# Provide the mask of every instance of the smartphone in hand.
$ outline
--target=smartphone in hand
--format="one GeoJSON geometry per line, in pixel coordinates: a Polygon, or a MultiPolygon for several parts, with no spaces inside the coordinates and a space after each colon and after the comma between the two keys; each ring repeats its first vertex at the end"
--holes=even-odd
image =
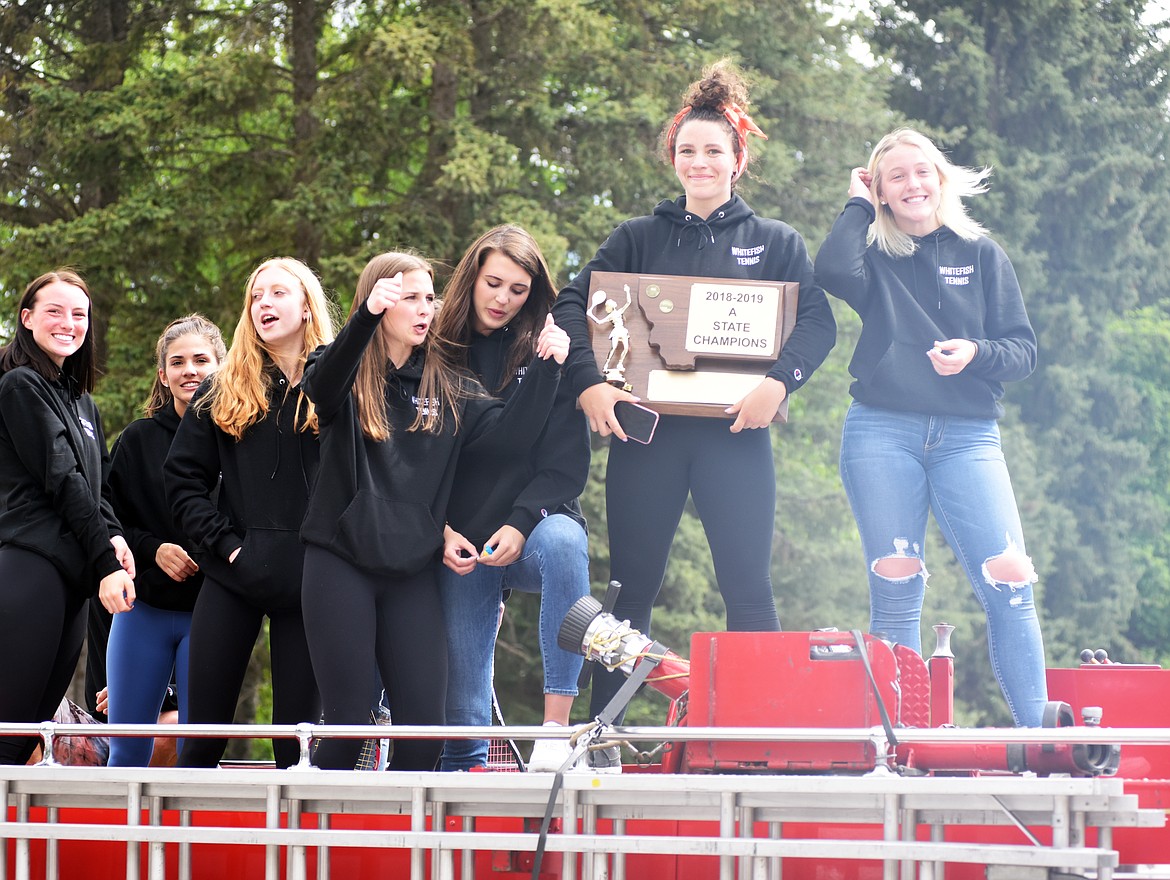
{"type": "Polygon", "coordinates": [[[645,444],[650,443],[659,420],[659,414],[655,411],[644,406],[625,400],[615,402],[614,412],[618,422],[629,439],[645,444]]]}

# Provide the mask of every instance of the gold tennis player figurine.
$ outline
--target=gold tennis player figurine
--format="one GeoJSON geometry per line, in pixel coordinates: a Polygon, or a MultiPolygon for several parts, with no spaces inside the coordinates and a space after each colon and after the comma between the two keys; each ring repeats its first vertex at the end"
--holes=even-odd
{"type": "Polygon", "coordinates": [[[607,382],[627,390],[631,390],[624,377],[625,362],[629,349],[630,335],[622,317],[633,301],[628,283],[624,288],[626,299],[625,305],[619,306],[604,290],[598,290],[593,294],[588,316],[600,327],[612,325],[609,335],[610,350],[601,372],[607,382]],[[597,315],[598,309],[604,307],[604,315],[597,315]]]}

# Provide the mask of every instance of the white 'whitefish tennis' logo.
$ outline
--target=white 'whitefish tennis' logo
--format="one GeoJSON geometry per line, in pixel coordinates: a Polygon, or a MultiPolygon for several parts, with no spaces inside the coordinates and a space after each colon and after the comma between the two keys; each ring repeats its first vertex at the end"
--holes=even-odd
{"type": "Polygon", "coordinates": [[[412,401],[418,412],[424,417],[438,412],[440,407],[438,398],[420,398],[417,396],[412,396],[412,401]]]}
{"type": "Polygon", "coordinates": [[[939,266],[939,273],[944,284],[952,286],[967,286],[970,282],[970,278],[974,273],[975,269],[974,265],[969,265],[965,266],[953,267],[939,266]]]}
{"type": "Polygon", "coordinates": [[[732,246],[730,250],[738,265],[754,265],[761,262],[765,248],[764,244],[756,247],[744,248],[732,246]]]}
{"type": "Polygon", "coordinates": [[[89,438],[96,440],[96,435],[94,425],[84,417],[78,416],[78,419],[83,429],[89,438]]]}

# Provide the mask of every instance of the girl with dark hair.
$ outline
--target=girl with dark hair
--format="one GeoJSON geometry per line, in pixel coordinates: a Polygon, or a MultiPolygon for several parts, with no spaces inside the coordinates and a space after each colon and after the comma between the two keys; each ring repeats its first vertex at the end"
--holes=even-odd
{"type": "MultiPolygon", "coordinates": [[[[327,724],[366,724],[379,672],[396,724],[444,724],[447,669],[447,648],[436,571],[457,455],[464,449],[530,445],[542,429],[558,383],[559,366],[568,353],[568,337],[548,319],[535,342],[536,359],[528,369],[522,391],[504,405],[456,368],[449,353],[429,333],[435,311],[432,267],[414,254],[388,253],[373,257],[359,278],[349,320],[334,342],[312,354],[305,372],[305,390],[315,403],[321,426],[321,468],[301,534],[306,544],[303,592],[304,616],[327,724]]],[[[390,770],[433,770],[443,742],[411,739],[395,743],[390,770]]],[[[316,750],[315,763],[324,768],[353,769],[361,748],[359,739],[324,739],[316,750]]]]}
{"type": "MultiPolygon", "coordinates": [[[[730,630],[779,630],[770,574],[776,495],[770,425],[783,399],[806,383],[835,343],[835,323],[823,291],[813,280],[811,262],[801,237],[789,224],[759,217],[732,189],[749,164],[747,136],[763,134],[743,109],[747,99],[747,84],[726,61],[712,65],[685,93],[681,108],[664,129],[662,149],[684,189],[683,197],[658,203],[652,215],[623,222],[558,298],[553,313],[574,340],[567,373],[593,430],[627,440],[613,412],[617,400],[635,400],[631,394],[606,382],[597,367],[589,341],[587,310],[591,275],[596,271],[796,282],[800,284],[796,324],[780,356],[757,386],[725,411],[729,419],[663,415],[650,445],[618,442],[610,444],[606,484],[611,577],[624,586],[613,614],[648,632],[651,610],[663,582],[670,546],[689,493],[703,521],[730,630]]],[[[593,681],[590,715],[600,713],[622,682],[623,674],[596,670],[593,681]]],[[[590,753],[596,763],[604,752],[590,753]]]]}
{"type": "MultiPolygon", "coordinates": [[[[321,713],[301,612],[302,547],[298,535],[319,461],[316,411],[300,385],[308,352],[333,338],[329,306],[317,276],[300,261],[286,257],[267,260],[254,270],[245,286],[243,307],[225,363],[200,387],[180,424],[164,466],[165,489],[179,526],[192,542],[204,580],[194,609],[189,640],[189,722],[231,724],[254,645],[267,616],[271,649],[274,724],[317,722],[321,713]]],[[[180,766],[214,767],[225,753],[225,738],[185,738],[179,758],[180,766]]],[[[290,767],[300,759],[297,741],[285,738],[272,743],[277,764],[290,767]]]]}
{"type": "MultiPolygon", "coordinates": [[[[191,314],[169,323],[156,344],[154,380],[143,418],[129,424],[114,443],[110,476],[111,499],[138,561],[137,600],[133,612],[115,616],[108,640],[106,666],[109,687],[108,718],[113,723],[155,723],[173,677],[177,687],[179,724],[188,721],[188,644],[193,609],[203,580],[190,540],[177,527],[162,485],[163,466],[178,427],[197,389],[227,356],[219,328],[201,315],[191,314]]],[[[152,743],[149,738],[113,737],[110,744],[110,766],[146,766],[151,761],[152,743]]]]}
{"type": "MultiPolygon", "coordinates": [[[[50,719],[64,696],[80,654],[85,628],[86,600],[96,592],[109,612],[128,611],[135,604],[134,559],[106,495],[107,452],[100,418],[91,396],[96,372],[90,326],[92,305],[85,281],[73,270],[62,269],[39,276],[23,292],[14,339],[0,350],[0,522],[0,667],[5,670],[4,686],[0,688],[0,719],[11,722],[35,722],[50,719]]],[[[24,764],[38,745],[34,738],[0,737],[0,764],[24,764]]]]}
{"type": "MultiPolygon", "coordinates": [[[[570,387],[562,384],[540,436],[533,445],[510,444],[506,449],[484,452],[466,451],[460,456],[447,515],[443,561],[438,573],[448,640],[447,724],[490,726],[493,660],[499,608],[505,589],[540,594],[539,630],[544,673],[544,723],[567,726],[583,658],[556,645],[559,625],[576,600],[590,592],[585,522],[578,499],[587,479],[590,460],[589,434],[570,387]]],[[[506,401],[519,391],[535,347],[536,336],[553,304],[556,292],[546,261],[533,237],[518,226],[499,226],[483,234],[463,256],[446,288],[434,331],[492,395],[506,401]]],[[[487,764],[487,740],[449,740],[443,750],[443,770],[464,770],[487,764]]],[[[538,740],[528,766],[531,771],[557,770],[568,756],[567,740],[538,740]]]]}
{"type": "Polygon", "coordinates": [[[1017,726],[1041,726],[1047,698],[1044,649],[1032,588],[1038,577],[1025,549],[1020,518],[1000,441],[1003,383],[1023,379],[1036,367],[1037,343],[1011,262],[982,226],[968,215],[962,198],[985,191],[988,171],[956,166],[923,134],[905,128],[886,135],[873,150],[867,166],[851,170],[847,202],[816,258],[817,279],[859,313],[863,328],[850,364],[852,401],[843,428],[839,470],[859,528],[869,579],[872,631],[920,651],[920,617],[928,577],[924,549],[928,512],[932,511],[986,614],[991,664],[1017,726]]]}

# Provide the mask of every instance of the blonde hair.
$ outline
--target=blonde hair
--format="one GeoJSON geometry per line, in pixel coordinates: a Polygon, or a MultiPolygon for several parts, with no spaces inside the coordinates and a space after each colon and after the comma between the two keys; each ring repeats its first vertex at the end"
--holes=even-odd
{"type": "Polygon", "coordinates": [[[166,360],[170,347],[178,340],[189,335],[199,336],[210,346],[216,358],[217,366],[224,361],[227,351],[221,332],[217,325],[198,313],[193,313],[174,320],[166,327],[156,343],[155,361],[156,367],[155,376],[148,399],[143,409],[146,416],[151,417],[170,403],[174,398],[172,390],[163,383],[161,375],[166,369],[166,360]]]}
{"type": "MultiPolygon", "coordinates": [[[[420,404],[414,421],[407,429],[438,433],[443,427],[443,409],[470,394],[446,346],[438,343],[433,328],[411,356],[420,351],[425,357],[418,395],[420,404]]],[[[392,432],[386,409],[386,385],[389,350],[383,334],[377,331],[363,354],[353,386],[359,420],[364,436],[378,442],[389,439],[392,432]]],[[[416,254],[404,252],[390,252],[375,256],[367,263],[358,280],[350,316],[363,307],[377,281],[384,278],[391,278],[399,272],[424,271],[434,278],[434,270],[430,263],[416,254]]],[[[459,427],[458,407],[452,406],[455,430],[459,427]]]]}
{"type": "MultiPolygon", "coordinates": [[[[257,277],[266,268],[281,268],[296,278],[304,295],[309,315],[302,328],[303,343],[299,360],[301,367],[314,348],[331,341],[334,335],[329,306],[318,277],[303,263],[291,257],[278,257],[263,261],[251,274],[245,286],[242,313],[236,328],[231,347],[223,364],[213,377],[211,390],[200,403],[210,409],[211,417],[217,426],[238,441],[248,429],[266,416],[272,380],[266,368],[273,358],[255,328],[251,315],[251,291],[257,277]]],[[[301,393],[297,402],[297,431],[318,430],[317,416],[312,402],[301,393]]]]}
{"type": "Polygon", "coordinates": [[[870,241],[875,242],[883,252],[896,257],[908,256],[914,253],[917,246],[912,236],[898,228],[891,207],[881,203],[882,185],[881,161],[896,147],[906,145],[917,147],[936,169],[940,183],[940,203],[936,214],[939,223],[948,227],[964,240],[972,240],[988,234],[984,226],[969,216],[962,198],[986,192],[990,168],[975,169],[951,163],[932,141],[920,132],[908,128],[895,130],[882,138],[872,151],[867,168],[872,177],[871,191],[875,197],[875,220],[869,232],[870,241]]]}

